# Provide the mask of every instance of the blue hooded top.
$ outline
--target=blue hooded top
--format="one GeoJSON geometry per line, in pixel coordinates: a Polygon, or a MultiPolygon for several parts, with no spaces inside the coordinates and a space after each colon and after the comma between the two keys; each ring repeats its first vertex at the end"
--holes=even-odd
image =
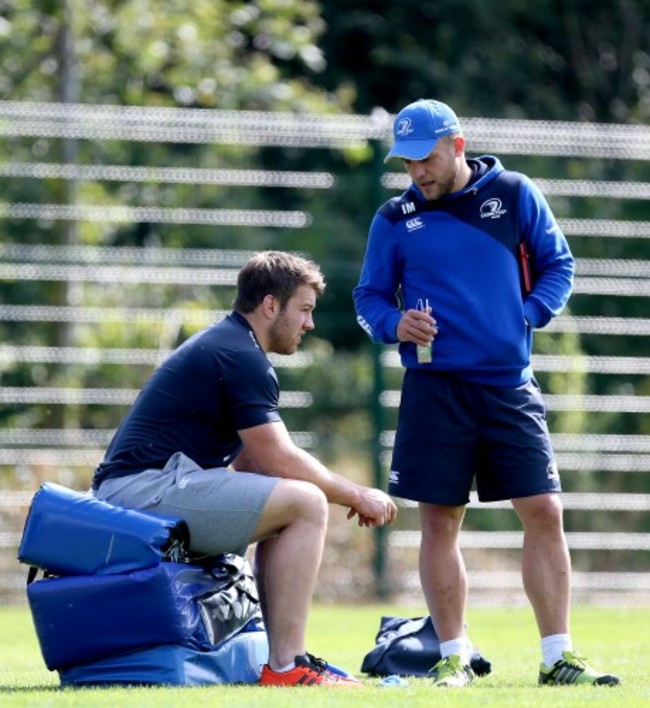
{"type": "Polygon", "coordinates": [[[428,300],[439,331],[434,341],[432,363],[418,364],[415,344],[400,341],[399,350],[403,366],[449,372],[461,378],[489,385],[517,386],[531,379],[532,330],[546,325],[565,305],[572,290],[574,261],[568,244],[543,196],[530,179],[521,173],[505,170],[499,160],[491,155],[468,160],[474,176],[464,189],[429,203],[414,184],[401,195],[386,202],[376,213],[370,227],[366,253],[358,285],[353,292],[358,322],[374,342],[397,343],[396,329],[403,312],[428,300]],[[523,285],[521,247],[526,249],[532,277],[532,289],[528,293],[523,285]]]}

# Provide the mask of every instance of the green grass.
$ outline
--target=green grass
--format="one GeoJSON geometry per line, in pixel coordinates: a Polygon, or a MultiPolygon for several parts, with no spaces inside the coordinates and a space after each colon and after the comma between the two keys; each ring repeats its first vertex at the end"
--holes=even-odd
{"type": "MultiPolygon", "coordinates": [[[[531,611],[526,608],[507,609],[471,608],[468,617],[470,637],[493,666],[493,673],[465,689],[433,689],[426,679],[411,680],[407,688],[379,688],[377,679],[365,677],[366,690],[354,692],[316,689],[264,689],[254,686],[244,686],[84,689],[59,689],[57,672],[48,672],[43,663],[28,609],[21,607],[0,608],[0,706],[130,706],[160,708],[261,705],[271,708],[308,705],[353,707],[406,705],[411,706],[547,706],[621,705],[631,708],[650,705],[650,609],[585,607],[574,609],[572,633],[577,646],[597,666],[618,674],[622,681],[621,687],[540,687],[536,685],[539,643],[531,611]]],[[[379,605],[349,606],[320,606],[313,607],[308,630],[310,651],[358,675],[363,656],[374,645],[374,637],[382,614],[418,616],[424,609],[379,605]]]]}

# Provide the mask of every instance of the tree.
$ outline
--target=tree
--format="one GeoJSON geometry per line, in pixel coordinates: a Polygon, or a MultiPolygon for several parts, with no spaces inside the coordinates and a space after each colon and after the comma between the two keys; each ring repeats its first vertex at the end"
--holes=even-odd
{"type": "Polygon", "coordinates": [[[460,115],[558,120],[644,123],[650,116],[650,19],[647,0],[506,0],[498,3],[481,0],[441,0],[429,3],[407,0],[397,3],[386,0],[363,0],[351,6],[344,0],[323,0],[323,18],[327,25],[321,44],[328,66],[318,77],[327,89],[351,83],[356,93],[354,110],[367,114],[377,105],[394,112],[407,103],[421,97],[436,97],[455,105],[460,115]]]}
{"type": "Polygon", "coordinates": [[[153,0],[65,0],[4,0],[0,6],[0,55],[5,73],[0,87],[0,99],[53,100],[58,96],[61,64],[60,45],[67,31],[72,31],[79,70],[79,101],[104,103],[212,107],[225,109],[300,110],[332,111],[347,107],[345,92],[326,92],[303,78],[306,68],[317,71],[324,60],[316,42],[323,26],[315,0],[259,0],[252,2],[233,0],[167,0],[160,2],[153,0]]]}

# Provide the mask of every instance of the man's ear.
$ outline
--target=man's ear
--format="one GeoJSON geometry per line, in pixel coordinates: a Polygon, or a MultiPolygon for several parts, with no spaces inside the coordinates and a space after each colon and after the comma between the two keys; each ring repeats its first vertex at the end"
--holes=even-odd
{"type": "Polygon", "coordinates": [[[465,140],[463,136],[458,135],[454,137],[454,143],[455,153],[458,158],[464,153],[465,149],[465,140]]]}
{"type": "Polygon", "coordinates": [[[264,295],[261,305],[263,314],[270,319],[274,319],[279,309],[279,303],[276,297],[271,294],[264,295]]]}

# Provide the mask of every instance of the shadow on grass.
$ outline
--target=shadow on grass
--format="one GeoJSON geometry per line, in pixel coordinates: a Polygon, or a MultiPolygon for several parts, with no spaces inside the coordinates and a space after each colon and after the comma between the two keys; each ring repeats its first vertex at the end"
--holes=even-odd
{"type": "Polygon", "coordinates": [[[13,687],[4,685],[0,685],[0,695],[7,694],[26,694],[40,692],[56,692],[61,691],[64,687],[57,685],[46,684],[42,685],[17,686],[13,687]]]}

